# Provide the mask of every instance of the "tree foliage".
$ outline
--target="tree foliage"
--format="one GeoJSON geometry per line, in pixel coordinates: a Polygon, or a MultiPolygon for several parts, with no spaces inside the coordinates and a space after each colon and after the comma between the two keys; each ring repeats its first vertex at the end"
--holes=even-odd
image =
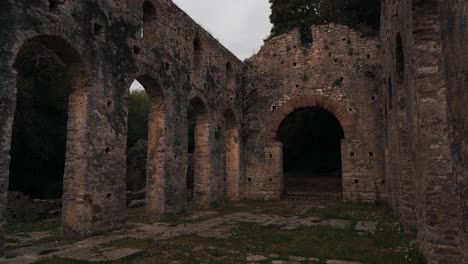
{"type": "Polygon", "coordinates": [[[145,91],[143,90],[137,90],[131,92],[128,98],[128,136],[127,140],[128,148],[132,147],[140,140],[147,140],[148,128],[149,99],[145,91]]]}
{"type": "Polygon", "coordinates": [[[380,0],[286,0],[269,0],[271,5],[272,12],[270,18],[273,27],[269,38],[286,33],[295,28],[298,28],[305,32],[311,26],[332,23],[343,24],[357,29],[370,28],[376,31],[379,29],[380,19],[380,0]]]}

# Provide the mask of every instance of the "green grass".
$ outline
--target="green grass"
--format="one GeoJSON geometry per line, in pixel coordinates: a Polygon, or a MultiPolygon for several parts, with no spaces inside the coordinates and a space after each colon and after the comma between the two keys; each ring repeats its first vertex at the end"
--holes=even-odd
{"type": "Polygon", "coordinates": [[[6,225],[5,230],[7,234],[10,234],[22,232],[28,233],[26,232],[58,232],[60,229],[60,219],[45,219],[47,220],[42,220],[37,222],[27,223],[18,223],[6,225]]]}
{"type": "MultiPolygon", "coordinates": [[[[354,222],[361,221],[377,221],[377,229],[375,234],[360,233],[351,228],[343,229],[321,226],[300,227],[294,230],[283,230],[277,226],[263,226],[259,224],[247,223],[239,223],[237,227],[231,231],[231,238],[208,238],[195,235],[184,235],[161,241],[156,241],[145,239],[127,238],[100,245],[100,247],[107,247],[141,249],[142,252],[119,261],[112,262],[112,264],[153,263],[170,263],[174,261],[183,264],[212,263],[245,263],[246,257],[250,254],[260,254],[265,256],[271,254],[278,254],[280,259],[288,260],[288,256],[319,257],[323,262],[327,259],[340,259],[372,264],[424,264],[424,259],[411,244],[410,240],[387,206],[382,206],[334,203],[323,204],[305,211],[304,206],[310,204],[285,202],[268,202],[252,201],[210,210],[217,213],[192,220],[185,220],[195,212],[189,211],[168,217],[165,222],[173,226],[181,224],[194,224],[237,212],[246,212],[257,214],[295,216],[304,218],[309,217],[318,217],[326,219],[342,219],[354,222]],[[193,250],[200,247],[200,250],[193,250]]],[[[40,261],[36,264],[88,264],[88,262],[83,262],[57,258],[40,261]]],[[[129,219],[145,221],[143,208],[129,210],[129,219]]],[[[266,263],[272,263],[270,258],[266,263]]]]}
{"type": "Polygon", "coordinates": [[[380,234],[372,235],[363,235],[350,229],[338,229],[327,227],[303,227],[296,230],[282,230],[277,227],[263,226],[256,224],[241,224],[238,229],[234,230],[231,238],[225,239],[200,237],[195,235],[180,236],[170,240],[172,243],[189,247],[194,247],[200,245],[207,247],[218,247],[228,249],[232,248],[242,252],[245,256],[249,253],[258,254],[278,254],[284,259],[291,255],[307,257],[317,257],[323,259],[339,259],[355,261],[361,261],[367,263],[385,264],[410,263],[424,263],[417,252],[407,244],[407,240],[403,240],[400,232],[391,232],[392,230],[386,230],[380,234]],[[381,243],[382,234],[386,234],[389,239],[390,243],[381,243]],[[398,251],[399,248],[407,248],[407,251],[398,251]]]}
{"type": "Polygon", "coordinates": [[[156,243],[154,241],[145,239],[127,238],[123,238],[125,239],[122,239],[103,244],[99,245],[102,247],[127,248],[134,249],[148,250],[152,250],[156,247],[156,243]]]}
{"type": "Polygon", "coordinates": [[[76,260],[61,258],[55,257],[53,258],[47,259],[35,262],[34,264],[88,264],[92,262],[76,260]]]}

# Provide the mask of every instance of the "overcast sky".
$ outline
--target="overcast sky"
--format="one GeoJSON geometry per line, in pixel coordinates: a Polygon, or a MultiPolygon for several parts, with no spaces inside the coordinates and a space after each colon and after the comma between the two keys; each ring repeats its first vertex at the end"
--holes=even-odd
{"type": "MultiPolygon", "coordinates": [[[[176,4],[209,32],[240,59],[243,60],[251,56],[258,51],[264,40],[269,34],[272,26],[269,21],[269,16],[271,12],[270,5],[268,0],[172,0],[176,4]]],[[[135,82],[130,89],[135,90],[143,89],[139,83],[135,82]]]]}
{"type": "Polygon", "coordinates": [[[265,39],[270,34],[271,25],[269,21],[270,7],[268,0],[172,0],[176,4],[195,20],[199,24],[201,25],[239,58],[243,60],[257,52],[265,39]]]}

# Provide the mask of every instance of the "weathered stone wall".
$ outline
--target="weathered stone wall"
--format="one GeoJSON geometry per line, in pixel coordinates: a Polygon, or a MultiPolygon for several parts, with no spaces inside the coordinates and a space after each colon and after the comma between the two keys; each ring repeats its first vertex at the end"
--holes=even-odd
{"type": "Polygon", "coordinates": [[[467,172],[466,155],[466,119],[467,27],[467,1],[412,0],[414,1],[386,1],[382,8],[382,26],[381,31],[382,51],[383,83],[382,90],[385,96],[384,112],[386,172],[389,201],[408,229],[416,232],[420,247],[430,263],[468,263],[466,237],[467,224],[466,205],[467,172]]]}
{"type": "Polygon", "coordinates": [[[322,107],[336,116],[344,130],[345,138],[342,143],[343,185],[344,200],[369,202],[374,201],[382,194],[382,180],[377,176],[382,175],[383,154],[381,150],[380,120],[378,116],[380,103],[379,41],[375,38],[364,37],[359,33],[344,26],[332,25],[312,27],[313,43],[309,46],[301,46],[299,31],[295,30],[287,34],[272,39],[263,46],[258,54],[248,60],[245,76],[245,90],[243,95],[245,152],[246,158],[246,177],[244,190],[246,198],[263,199],[278,199],[282,193],[282,156],[281,143],[277,142],[276,133],[283,119],[290,113],[299,108],[317,106],[322,107]]]}
{"type": "Polygon", "coordinates": [[[222,203],[226,197],[224,178],[225,167],[224,112],[230,108],[240,125],[241,115],[239,89],[243,64],[169,0],[139,1],[60,1],[56,0],[24,1],[5,0],[0,2],[1,39],[0,44],[0,139],[0,234],[2,238],[8,180],[9,154],[16,97],[16,74],[14,63],[17,55],[27,43],[41,45],[53,51],[68,67],[73,77],[73,89],[70,99],[69,109],[67,153],[65,169],[62,223],[64,235],[68,237],[78,237],[124,224],[126,203],[125,193],[126,163],[127,95],[131,84],[136,78],[144,85],[151,100],[148,153],[147,214],[155,218],[184,209],[186,202],[187,110],[190,98],[200,98],[209,113],[208,132],[210,193],[209,204],[222,203]]]}
{"type": "Polygon", "coordinates": [[[463,263],[468,263],[468,47],[468,2],[460,0],[450,0],[441,5],[442,22],[442,44],[444,60],[442,67],[446,76],[447,86],[448,116],[452,129],[450,136],[450,142],[452,149],[452,157],[454,165],[453,169],[456,185],[456,192],[455,196],[458,204],[456,209],[460,220],[458,226],[461,244],[461,251],[463,255],[463,263]]]}

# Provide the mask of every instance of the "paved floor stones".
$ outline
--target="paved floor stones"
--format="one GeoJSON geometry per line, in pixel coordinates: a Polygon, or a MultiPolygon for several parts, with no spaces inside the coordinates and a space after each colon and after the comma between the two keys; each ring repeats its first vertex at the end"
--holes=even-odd
{"type": "MultiPolygon", "coordinates": [[[[140,249],[120,248],[115,248],[103,245],[126,238],[147,239],[153,241],[161,241],[184,235],[195,235],[212,238],[227,238],[231,236],[232,230],[236,228],[242,223],[251,223],[266,226],[276,226],[290,230],[302,227],[321,226],[327,226],[339,229],[346,229],[353,228],[357,231],[371,233],[375,232],[376,222],[359,221],[353,226],[353,221],[340,219],[326,219],[318,217],[306,217],[265,214],[265,210],[251,210],[220,215],[216,212],[198,212],[184,218],[189,222],[176,225],[160,222],[150,224],[140,223],[131,223],[124,229],[115,231],[108,234],[93,237],[72,243],[60,243],[54,242],[18,248],[5,252],[9,259],[0,260],[0,264],[29,264],[41,259],[47,259],[55,256],[63,258],[91,261],[107,261],[118,260],[140,252],[140,249]],[[189,221],[201,220],[195,223],[189,221]]],[[[274,264],[289,263],[316,263],[320,260],[316,258],[307,259],[299,256],[290,256],[287,260],[279,258],[278,254],[268,254],[260,255],[256,252],[246,257],[246,262],[255,263],[269,261],[274,264]]],[[[50,236],[51,232],[35,232],[33,233],[18,233],[8,236],[9,241],[14,241],[16,246],[20,246],[50,236]]],[[[327,264],[355,264],[359,262],[349,262],[337,260],[329,260],[327,264]]],[[[208,250],[209,249],[198,245],[192,252],[208,250]]]]}

